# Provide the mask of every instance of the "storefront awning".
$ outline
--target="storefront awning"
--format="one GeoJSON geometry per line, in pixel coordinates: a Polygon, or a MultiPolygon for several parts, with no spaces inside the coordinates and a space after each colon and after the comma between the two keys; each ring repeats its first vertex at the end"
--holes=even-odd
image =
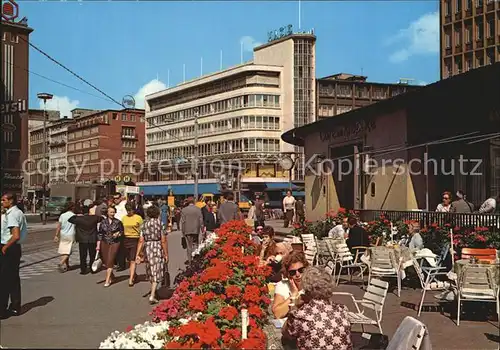
{"type": "MultiPolygon", "coordinates": [[[[140,188],[145,196],[167,196],[170,189],[174,195],[194,195],[194,184],[174,184],[170,185],[141,185],[140,188]]],[[[198,185],[198,193],[201,194],[206,193],[219,194],[219,188],[218,184],[214,183],[203,183],[198,185]]]]}
{"type": "MultiPolygon", "coordinates": [[[[278,183],[272,182],[268,182],[267,181],[266,186],[268,189],[288,189],[290,186],[291,185],[287,182],[276,182],[278,183]]],[[[292,183],[292,190],[295,190],[300,188],[300,187],[292,183]]]]}

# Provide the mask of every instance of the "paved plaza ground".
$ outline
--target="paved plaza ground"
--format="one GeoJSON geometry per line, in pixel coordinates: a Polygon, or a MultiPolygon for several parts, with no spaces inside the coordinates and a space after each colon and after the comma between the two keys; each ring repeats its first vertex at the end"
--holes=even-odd
{"type": "MultiPolygon", "coordinates": [[[[114,330],[124,331],[128,326],[150,320],[151,307],[148,303],[149,282],[141,281],[132,288],[127,285],[128,275],[127,271],[116,274],[119,282],[106,289],[103,286],[104,272],[94,275],[80,276],[77,269],[61,274],[55,271],[57,260],[56,245],[50,242],[53,236],[53,229],[48,227],[37,232],[31,231],[25,249],[21,271],[23,294],[24,312],[21,316],[1,321],[0,328],[0,345],[9,348],[95,348],[114,330]]],[[[455,323],[455,314],[451,320],[448,313],[441,314],[437,308],[423,313],[420,319],[429,327],[430,335],[434,349],[499,349],[497,320],[488,321],[480,317],[472,318],[478,306],[467,307],[459,328],[455,323]]],[[[391,293],[387,298],[382,325],[385,334],[391,337],[404,317],[408,315],[416,317],[416,312],[411,308],[420,301],[421,291],[407,287],[402,290],[400,298],[391,293]]],[[[170,255],[169,270],[172,278],[176,275],[186,259],[186,252],[182,249],[179,231],[169,235],[169,251],[170,255]]],[[[337,290],[351,292],[358,298],[362,297],[363,292],[358,285],[341,285],[337,290]]],[[[352,308],[350,301],[339,297],[338,301],[352,308]]],[[[277,229],[282,226],[282,222],[270,222],[277,229]]],[[[435,305],[436,300],[430,295],[426,300],[435,305]]],[[[376,332],[376,328],[367,327],[365,331],[376,332]]],[[[139,269],[139,275],[144,273],[142,265],[139,269]]],[[[450,308],[453,313],[456,308],[454,303],[450,308]]],[[[353,326],[356,331],[360,331],[360,326],[353,326]]],[[[76,263],[77,255],[71,261],[76,263]]]]}

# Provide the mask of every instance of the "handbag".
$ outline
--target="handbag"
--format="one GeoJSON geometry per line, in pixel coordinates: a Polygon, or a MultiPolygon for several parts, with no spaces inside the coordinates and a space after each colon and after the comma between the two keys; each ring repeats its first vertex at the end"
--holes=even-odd
{"type": "Polygon", "coordinates": [[[99,252],[100,251],[96,252],[95,260],[94,261],[91,268],[94,273],[98,271],[99,271],[102,266],[102,260],[99,256],[99,252]]]}
{"type": "Polygon", "coordinates": [[[181,244],[183,249],[187,249],[187,240],[185,236],[182,236],[181,240],[181,244]]]}

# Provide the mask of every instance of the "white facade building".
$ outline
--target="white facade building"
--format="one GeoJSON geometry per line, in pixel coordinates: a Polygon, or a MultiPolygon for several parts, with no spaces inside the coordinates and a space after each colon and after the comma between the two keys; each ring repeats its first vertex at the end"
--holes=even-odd
{"type": "Polygon", "coordinates": [[[195,156],[195,119],[198,124],[198,155],[200,162],[199,175],[200,183],[199,192],[217,192],[218,170],[213,168],[220,163],[237,165],[242,168],[241,181],[247,188],[261,191],[270,185],[288,187],[289,172],[281,168],[279,160],[286,153],[297,152],[297,160],[293,179],[303,180],[303,151],[281,141],[281,134],[288,130],[315,121],[315,36],[311,33],[292,34],[270,42],[254,49],[254,58],[252,62],[240,65],[193,80],[151,95],[146,96],[146,160],[150,167],[146,173],[145,182],[140,184],[145,195],[166,195],[169,188],[177,195],[193,195],[192,172],[175,171],[176,164],[184,163],[189,166],[195,156]]]}

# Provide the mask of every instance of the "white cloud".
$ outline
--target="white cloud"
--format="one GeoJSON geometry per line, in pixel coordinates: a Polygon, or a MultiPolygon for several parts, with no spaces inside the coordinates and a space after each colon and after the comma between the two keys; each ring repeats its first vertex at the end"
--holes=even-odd
{"type": "MultiPolygon", "coordinates": [[[[66,96],[58,96],[54,95],[52,99],[47,101],[46,106],[47,110],[52,110],[59,111],[61,118],[65,116],[71,117],[71,110],[77,108],[80,103],[78,100],[71,100],[66,96]]],[[[43,101],[40,101],[40,109],[44,109],[44,105],[43,101]]]]}
{"type": "Polygon", "coordinates": [[[433,12],[431,13],[427,13],[411,23],[408,28],[400,30],[398,34],[388,39],[386,44],[391,46],[400,43],[403,47],[389,55],[389,60],[394,63],[399,63],[405,61],[412,56],[417,55],[424,55],[435,54],[439,52],[439,12],[433,12]]]}
{"type": "Polygon", "coordinates": [[[421,86],[425,86],[429,84],[428,83],[424,81],[419,81],[417,84],[421,86]]]}
{"type": "Polygon", "coordinates": [[[167,87],[164,83],[157,79],[154,79],[149,82],[141,87],[133,97],[134,97],[136,104],[136,108],[140,108],[141,109],[145,108],[145,96],[151,94],[167,89],[167,87]]]}
{"type": "Polygon", "coordinates": [[[249,52],[253,52],[253,49],[258,46],[262,45],[262,43],[257,41],[251,36],[242,36],[244,37],[240,38],[240,45],[244,46],[243,47],[243,50],[249,52]]]}

